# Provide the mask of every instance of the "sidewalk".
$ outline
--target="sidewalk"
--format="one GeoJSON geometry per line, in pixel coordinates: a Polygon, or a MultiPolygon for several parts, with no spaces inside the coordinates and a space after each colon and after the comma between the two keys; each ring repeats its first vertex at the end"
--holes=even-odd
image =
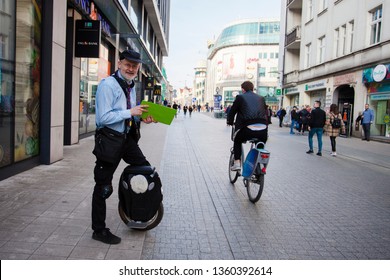
{"type": "MultiPolygon", "coordinates": [[[[122,162],[114,176],[113,182],[115,191],[107,202],[107,224],[113,232],[122,237],[122,241],[119,245],[111,246],[92,240],[91,219],[91,201],[94,182],[93,178],[94,156],[91,152],[94,144],[94,138],[92,136],[81,140],[79,144],[65,147],[64,154],[64,159],[51,165],[42,165],[7,179],[0,182],[0,259],[110,259],[140,259],[141,252],[145,233],[128,229],[119,218],[117,208],[117,189],[116,185],[119,179],[120,172],[126,165],[122,162]]],[[[151,124],[142,126],[142,136],[141,147],[151,164],[159,168],[167,126],[159,124],[151,124]]]]}
{"type": "Polygon", "coordinates": [[[308,136],[290,135],[287,128],[279,128],[275,121],[270,127],[270,138],[267,144],[272,154],[266,188],[260,203],[254,205],[248,202],[242,182],[233,187],[227,180],[227,159],[230,146],[230,130],[223,119],[216,119],[205,113],[194,113],[192,118],[179,116],[170,127],[159,124],[142,125],[140,145],[151,164],[157,167],[164,184],[164,204],[166,211],[162,222],[157,228],[147,232],[129,230],[120,219],[117,210],[117,189],[115,185],[125,164],[121,163],[113,180],[114,192],[107,202],[107,226],[123,239],[119,245],[107,245],[91,239],[91,200],[94,183],[93,177],[94,157],[91,152],[94,144],[93,136],[82,140],[79,144],[65,147],[64,159],[51,165],[42,165],[0,182],[0,259],[89,259],[93,260],[114,259],[136,260],[141,259],[333,259],[364,259],[388,256],[388,224],[390,207],[388,185],[390,162],[390,150],[388,144],[372,141],[368,142],[355,138],[337,138],[337,158],[330,157],[330,140],[324,135],[324,155],[320,161],[317,156],[306,155],[308,136]],[[320,176],[301,177],[314,172],[320,176]],[[334,187],[328,184],[327,178],[336,183],[334,187]],[[320,185],[316,189],[307,186],[320,185]],[[294,172],[293,164],[300,173],[294,172]]]}

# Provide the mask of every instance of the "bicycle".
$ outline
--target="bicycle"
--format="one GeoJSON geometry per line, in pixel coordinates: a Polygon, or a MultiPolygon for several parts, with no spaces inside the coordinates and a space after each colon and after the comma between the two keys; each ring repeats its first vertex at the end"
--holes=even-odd
{"type": "MultiPolygon", "coordinates": [[[[246,188],[248,197],[252,203],[256,203],[260,198],[262,194],[264,186],[264,177],[266,173],[267,166],[269,162],[270,155],[269,151],[265,149],[265,144],[256,138],[247,140],[252,144],[250,150],[244,161],[244,155],[243,142],[242,147],[241,161],[242,163],[242,175],[240,170],[236,171],[232,171],[231,168],[234,164],[234,151],[233,146],[230,150],[231,154],[229,160],[229,179],[232,184],[236,182],[239,176],[243,177],[244,184],[246,188]]],[[[231,139],[234,140],[234,125],[232,129],[231,139]]]]}

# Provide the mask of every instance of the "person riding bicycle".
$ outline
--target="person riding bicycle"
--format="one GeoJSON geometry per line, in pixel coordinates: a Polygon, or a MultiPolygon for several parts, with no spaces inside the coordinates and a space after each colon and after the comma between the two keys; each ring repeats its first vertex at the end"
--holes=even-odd
{"type": "Polygon", "coordinates": [[[253,92],[254,87],[253,83],[249,81],[246,81],[241,84],[242,92],[244,94],[237,95],[227,117],[227,124],[231,125],[235,124],[234,139],[234,164],[231,168],[232,171],[237,171],[241,169],[241,163],[242,143],[243,143],[250,139],[257,138],[260,142],[266,143],[268,135],[267,116],[267,111],[264,97],[258,95],[253,92]],[[237,114],[237,116],[234,124],[234,119],[237,114]]]}

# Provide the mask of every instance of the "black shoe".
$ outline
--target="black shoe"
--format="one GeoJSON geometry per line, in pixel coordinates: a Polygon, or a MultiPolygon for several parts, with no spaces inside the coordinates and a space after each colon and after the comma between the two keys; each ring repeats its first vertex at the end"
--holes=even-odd
{"type": "Polygon", "coordinates": [[[323,153],[319,152],[315,155],[320,156],[322,156],[322,154],[323,153]]]}
{"type": "Polygon", "coordinates": [[[305,153],[310,154],[314,153],[313,152],[313,150],[309,150],[305,153]]]}
{"type": "Polygon", "coordinates": [[[116,236],[110,232],[110,229],[106,228],[101,231],[93,233],[92,238],[96,240],[100,241],[107,244],[118,244],[121,242],[121,238],[116,236]]]}
{"type": "Polygon", "coordinates": [[[364,138],[361,140],[364,141],[368,139],[364,138]]]}

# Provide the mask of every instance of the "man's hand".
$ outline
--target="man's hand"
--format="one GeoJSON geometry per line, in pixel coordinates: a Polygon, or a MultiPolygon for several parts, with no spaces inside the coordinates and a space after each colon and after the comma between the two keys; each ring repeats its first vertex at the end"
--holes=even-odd
{"type": "Polygon", "coordinates": [[[148,124],[153,122],[156,123],[158,122],[154,120],[152,116],[148,116],[146,119],[142,119],[143,122],[148,124]]]}
{"type": "Polygon", "coordinates": [[[150,106],[147,105],[139,105],[130,109],[131,116],[138,116],[142,115],[143,112],[147,112],[147,108],[150,106]]]}

